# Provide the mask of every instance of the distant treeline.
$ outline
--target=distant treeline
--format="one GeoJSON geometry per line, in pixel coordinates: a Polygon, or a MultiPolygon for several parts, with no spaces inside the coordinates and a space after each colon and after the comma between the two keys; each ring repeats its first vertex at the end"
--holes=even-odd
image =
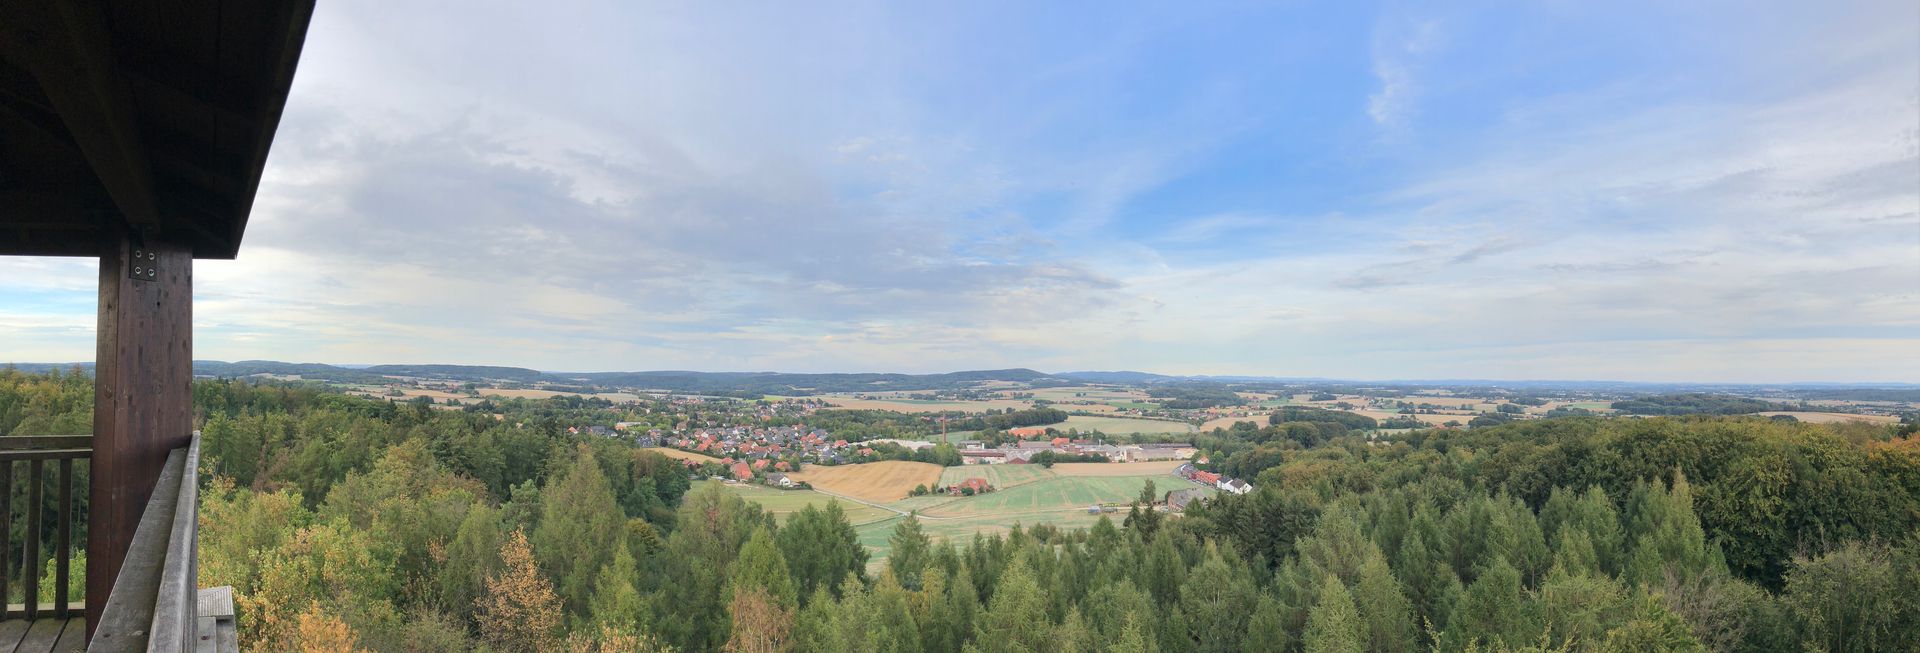
{"type": "Polygon", "coordinates": [[[1000,430],[1056,424],[1067,421],[1069,416],[1068,412],[1053,408],[1040,407],[1031,409],[1013,410],[1007,412],[972,415],[962,418],[948,418],[947,428],[951,430],[981,430],[996,429],[1000,430]]]}
{"type": "Polygon", "coordinates": [[[1698,393],[1686,393],[1650,396],[1612,402],[1612,408],[1627,414],[1672,416],[1698,414],[1727,415],[1747,414],[1771,410],[1779,410],[1788,408],[1766,401],[1729,395],[1698,393]]]}
{"type": "Polygon", "coordinates": [[[1218,387],[1163,386],[1148,389],[1148,394],[1164,407],[1171,409],[1200,409],[1224,406],[1241,405],[1246,403],[1244,399],[1229,389],[1218,387]]]}
{"type": "Polygon", "coordinates": [[[1372,429],[1377,427],[1377,422],[1373,418],[1348,412],[1301,406],[1282,406],[1270,416],[1269,423],[1277,425],[1288,422],[1322,422],[1338,424],[1348,429],[1372,429]]]}

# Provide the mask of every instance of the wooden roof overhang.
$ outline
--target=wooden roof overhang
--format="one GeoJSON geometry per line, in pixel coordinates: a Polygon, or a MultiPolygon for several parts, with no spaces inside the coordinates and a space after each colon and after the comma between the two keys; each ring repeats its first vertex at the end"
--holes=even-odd
{"type": "Polygon", "coordinates": [[[194,258],[230,259],[236,256],[273,138],[285,104],[315,2],[309,0],[0,0],[0,255],[100,256],[109,243],[152,238],[185,245],[194,258]]]}

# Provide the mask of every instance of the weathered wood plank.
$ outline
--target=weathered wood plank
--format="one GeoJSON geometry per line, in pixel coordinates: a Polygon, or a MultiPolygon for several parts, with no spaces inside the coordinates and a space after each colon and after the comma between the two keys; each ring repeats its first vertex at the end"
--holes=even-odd
{"type": "MultiPolygon", "coordinates": [[[[149,239],[139,244],[124,236],[101,253],[100,294],[93,449],[90,475],[85,602],[90,606],[104,606],[170,451],[186,445],[191,433],[191,284],[192,262],[188,246],[149,239]],[[135,280],[131,272],[135,266],[159,270],[154,280],[135,280]],[[137,250],[143,261],[132,260],[137,250]]],[[[89,628],[98,629],[98,620],[89,620],[89,628]]]]}
{"type": "MultiPolygon", "coordinates": [[[[6,533],[9,538],[11,533],[12,477],[13,462],[8,461],[0,461],[0,533],[6,533]]],[[[5,597],[10,596],[10,585],[9,564],[3,561],[9,556],[0,555],[0,603],[4,603],[5,597]]],[[[5,613],[5,606],[0,605],[0,613],[5,613]]],[[[0,546],[0,551],[10,550],[0,546]]],[[[5,614],[0,614],[0,618],[4,618],[5,614]]]]}
{"type": "Polygon", "coordinates": [[[58,460],[70,460],[90,457],[92,452],[88,449],[18,449],[16,450],[0,450],[0,461],[35,461],[58,460]]]}
{"type": "Polygon", "coordinates": [[[72,521],[73,459],[62,459],[60,463],[57,485],[58,499],[55,553],[56,565],[56,578],[54,614],[56,618],[71,618],[69,588],[71,579],[70,572],[72,552],[71,541],[72,521]]]}
{"type": "Polygon", "coordinates": [[[43,461],[34,459],[28,463],[28,502],[26,506],[26,532],[21,570],[27,619],[39,618],[39,581],[41,566],[40,552],[41,524],[43,508],[43,488],[44,484],[43,461]]]}
{"type": "Polygon", "coordinates": [[[183,471],[173,508],[175,513],[167,539],[164,564],[153,608],[151,642],[165,650],[189,650],[193,647],[196,609],[198,601],[197,578],[197,475],[200,439],[196,436],[190,439],[183,462],[183,471]]]}
{"type": "Polygon", "coordinates": [[[86,619],[77,617],[68,619],[58,641],[53,648],[53,653],[75,653],[85,651],[86,647],[86,619]]]}
{"type": "Polygon", "coordinates": [[[23,449],[69,449],[90,451],[92,447],[93,435],[50,435],[28,436],[13,435],[0,438],[0,451],[23,449]]]}
{"type": "Polygon", "coordinates": [[[0,651],[16,651],[19,642],[23,639],[32,623],[24,620],[7,620],[0,622],[0,651]]]}
{"type": "Polygon", "coordinates": [[[196,619],[195,639],[192,650],[196,653],[215,653],[217,649],[217,638],[218,626],[216,617],[203,616],[196,619]]]}
{"type": "Polygon", "coordinates": [[[147,651],[157,594],[167,557],[166,549],[173,526],[187,451],[179,448],[170,455],[144,511],[134,539],[114,584],[97,616],[90,620],[90,649],[105,653],[147,651]]]}
{"type": "Polygon", "coordinates": [[[17,653],[46,653],[53,649],[66,625],[67,620],[49,619],[34,620],[16,649],[17,653]]]}

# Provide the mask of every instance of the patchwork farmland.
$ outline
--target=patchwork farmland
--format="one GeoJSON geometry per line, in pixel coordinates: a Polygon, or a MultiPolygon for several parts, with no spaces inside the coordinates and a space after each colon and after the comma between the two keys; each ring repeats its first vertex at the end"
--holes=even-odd
{"type": "Polygon", "coordinates": [[[789,476],[797,481],[805,481],[817,489],[828,493],[848,496],[867,501],[881,503],[905,499],[916,485],[932,486],[938,483],[943,471],[942,467],[927,463],[896,461],[884,461],[863,464],[832,466],[810,466],[789,476]]]}

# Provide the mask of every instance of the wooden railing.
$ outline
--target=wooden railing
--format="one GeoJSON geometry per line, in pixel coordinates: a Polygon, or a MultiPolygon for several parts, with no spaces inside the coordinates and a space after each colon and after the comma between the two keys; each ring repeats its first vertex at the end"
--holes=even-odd
{"type": "Polygon", "coordinates": [[[107,600],[99,611],[98,623],[88,650],[116,652],[149,651],[235,650],[230,592],[211,591],[205,599],[197,586],[197,497],[200,436],[195,432],[188,446],[172,450],[160,474],[107,600]]]}
{"type": "MultiPolygon", "coordinates": [[[[66,618],[85,615],[86,606],[69,592],[74,551],[85,549],[85,541],[74,542],[75,476],[76,461],[90,459],[93,451],[91,435],[70,436],[0,436],[0,488],[5,501],[0,506],[0,534],[11,540],[13,509],[16,505],[15,467],[25,467],[25,503],[21,505],[24,523],[23,540],[20,544],[19,570],[23,601],[5,605],[4,618],[66,618]],[[48,462],[55,464],[55,523],[50,552],[55,561],[53,602],[40,602],[40,580],[45,559],[42,544],[47,535],[44,531],[46,478],[48,462]]],[[[0,597],[10,597],[14,581],[11,555],[15,542],[7,541],[3,550],[9,554],[0,566],[0,597]]]]}

